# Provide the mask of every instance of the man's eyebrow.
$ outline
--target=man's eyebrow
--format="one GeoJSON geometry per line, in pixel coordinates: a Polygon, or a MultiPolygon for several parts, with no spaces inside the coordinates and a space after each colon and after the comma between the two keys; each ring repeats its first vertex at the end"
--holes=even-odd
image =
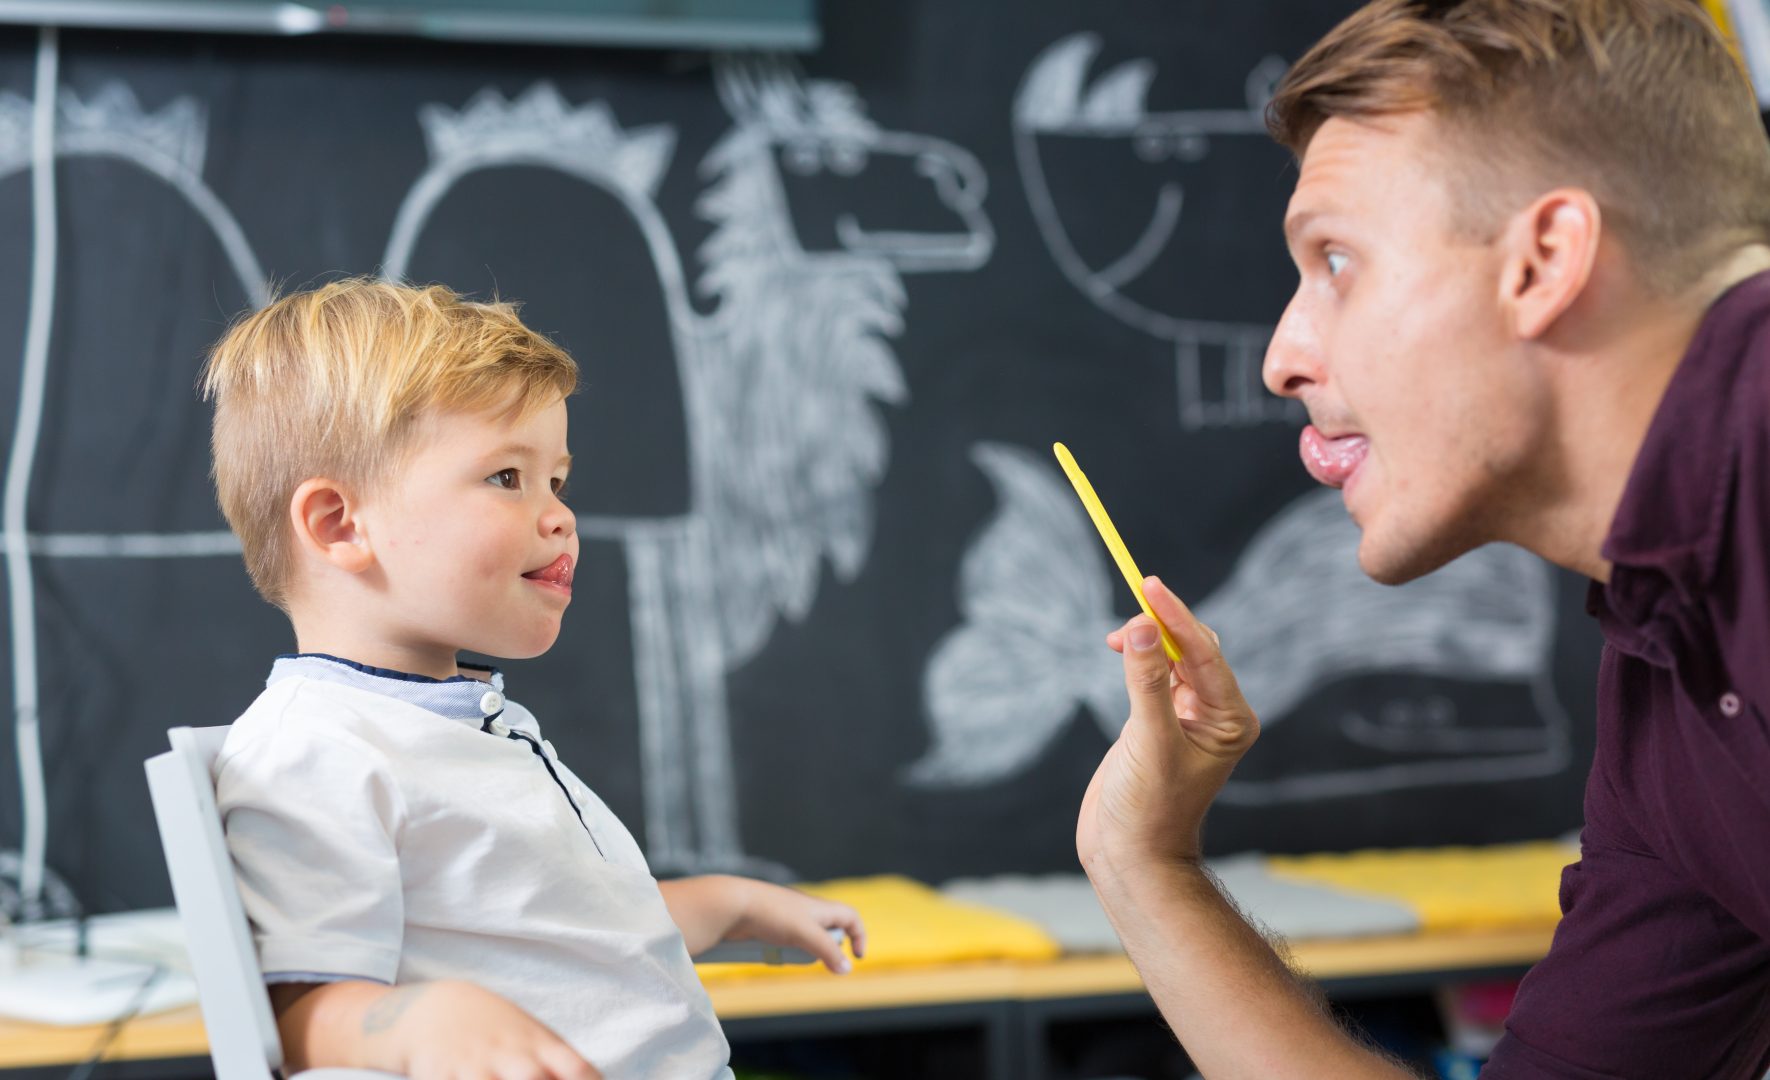
{"type": "Polygon", "coordinates": [[[1283,230],[1287,246],[1295,248],[1298,238],[1311,223],[1324,215],[1322,211],[1311,209],[1306,209],[1287,216],[1284,222],[1283,230]]]}

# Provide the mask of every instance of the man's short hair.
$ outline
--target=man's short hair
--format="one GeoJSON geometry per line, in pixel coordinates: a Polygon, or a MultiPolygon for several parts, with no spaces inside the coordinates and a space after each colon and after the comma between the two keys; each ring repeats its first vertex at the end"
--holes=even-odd
{"type": "Polygon", "coordinates": [[[417,418],[429,410],[511,409],[519,415],[570,394],[576,386],[577,366],[561,348],[521,323],[513,303],[468,301],[443,286],[418,287],[365,278],[350,278],[284,297],[238,319],[211,350],[201,378],[202,393],[215,401],[212,441],[213,473],[220,507],[243,546],[246,566],[257,589],[269,601],[286,610],[292,563],[289,502],[300,483],[317,475],[331,479],[362,495],[402,466],[417,418]]]}
{"type": "Polygon", "coordinates": [[[1558,185],[1590,191],[1644,281],[1661,292],[1674,293],[1702,277],[1717,256],[1746,243],[1770,240],[1770,147],[1748,80],[1715,24],[1697,0],[1375,0],[1338,25],[1287,72],[1267,110],[1268,127],[1300,159],[1316,131],[1331,117],[1364,120],[1427,109],[1441,122],[1460,230],[1491,238],[1504,218],[1558,185]]]}

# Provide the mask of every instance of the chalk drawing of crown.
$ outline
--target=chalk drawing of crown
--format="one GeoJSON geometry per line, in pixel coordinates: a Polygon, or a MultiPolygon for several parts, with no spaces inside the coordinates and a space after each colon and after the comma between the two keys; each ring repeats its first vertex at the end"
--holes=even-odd
{"type": "MultiPolygon", "coordinates": [[[[61,153],[102,154],[131,157],[156,170],[166,166],[200,176],[206,152],[206,115],[201,105],[191,97],[178,97],[157,111],[144,111],[130,89],[121,82],[107,82],[87,101],[68,88],[58,94],[55,124],[56,147],[61,153]]],[[[0,93],[0,174],[7,174],[30,167],[33,124],[33,102],[15,93],[0,93]]]]}
{"type": "Polygon", "coordinates": [[[588,178],[599,179],[646,198],[652,199],[675,148],[675,129],[663,124],[623,131],[605,102],[597,101],[575,108],[569,105],[553,85],[542,81],[512,100],[489,88],[477,94],[460,111],[437,105],[424,106],[418,115],[434,168],[462,168],[495,162],[539,161],[588,178]]]}

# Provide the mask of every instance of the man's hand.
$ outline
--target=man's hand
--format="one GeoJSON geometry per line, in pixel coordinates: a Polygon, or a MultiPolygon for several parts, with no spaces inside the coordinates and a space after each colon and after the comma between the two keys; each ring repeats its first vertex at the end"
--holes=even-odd
{"type": "Polygon", "coordinates": [[[376,1069],[419,1080],[600,1080],[602,1074],[545,1025],[505,998],[468,982],[441,981],[390,987],[355,981],[308,987],[272,986],[290,1073],[317,1067],[336,1066],[376,1069]]]}
{"type": "Polygon", "coordinates": [[[753,880],[740,879],[743,886],[736,919],[726,937],[727,941],[756,940],[773,945],[802,949],[816,957],[832,972],[845,975],[852,967],[840,944],[832,940],[827,930],[838,928],[844,930],[855,958],[865,957],[866,932],[859,914],[848,905],[812,896],[797,890],[753,880]]]}
{"type": "Polygon", "coordinates": [[[1141,614],[1107,637],[1108,646],[1122,653],[1131,706],[1129,720],[1097,770],[1083,800],[1077,831],[1078,854],[1089,873],[1110,872],[1153,860],[1191,860],[1200,856],[1199,830],[1207,808],[1258,734],[1258,724],[1220,650],[1217,638],[1155,577],[1143,580],[1143,595],[1181,648],[1182,660],[1173,664],[1163,651],[1156,623],[1141,614]]]}

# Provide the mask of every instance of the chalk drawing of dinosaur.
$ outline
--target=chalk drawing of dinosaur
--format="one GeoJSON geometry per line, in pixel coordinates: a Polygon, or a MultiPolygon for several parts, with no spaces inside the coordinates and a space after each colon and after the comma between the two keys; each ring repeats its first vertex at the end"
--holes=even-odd
{"type": "Polygon", "coordinates": [[[852,87],[806,78],[770,57],[723,57],[715,65],[715,91],[734,123],[701,164],[708,183],[698,209],[715,227],[699,253],[705,266],[697,288],[714,305],[707,315],[696,312],[670,230],[656,204],[656,188],[674,152],[675,131],[667,125],[624,131],[604,102],[572,107],[547,83],[510,100],[485,90],[460,111],[433,104],[421,113],[431,161],[401,206],[383,263],[386,276],[403,277],[432,209],[460,178],[480,169],[519,164],[555,169],[617,197],[645,236],[667,308],[689,442],[690,492],[687,511],[668,517],[579,516],[580,533],[619,541],[627,559],[640,728],[647,851],[665,873],[729,869],[779,876],[783,869],[744,853],[740,832],[724,676],[759,653],[781,619],[799,621],[809,613],[827,563],[837,581],[853,580],[865,563],[873,530],[873,491],[888,465],[889,445],[878,407],[903,403],[909,395],[890,341],[902,327],[905,273],[975,270],[988,260],[995,238],[982,208],[987,177],[969,152],[930,135],[891,131],[870,120],[852,87]],[[835,245],[820,250],[800,241],[789,203],[785,174],[850,176],[892,159],[910,164],[918,183],[947,213],[952,225],[936,232],[868,229],[856,212],[834,222],[835,245]]]}
{"type": "Polygon", "coordinates": [[[1272,327],[1269,322],[1224,317],[1204,309],[1187,285],[1228,271],[1219,264],[1248,246],[1245,236],[1222,236],[1211,227],[1230,208],[1187,196],[1210,180],[1221,198],[1225,184],[1239,191],[1248,186],[1206,170],[1234,169],[1234,161],[1219,161],[1228,146],[1265,154],[1269,141],[1261,116],[1286,63],[1273,56],[1259,62],[1247,76],[1244,108],[1149,111],[1145,101],[1157,68],[1148,60],[1126,61],[1087,85],[1088,68],[1102,46],[1099,36],[1080,32],[1057,41],[1034,60],[1017,93],[1012,118],[1016,163],[1038,230],[1058,268],[1081,294],[1111,317],[1172,346],[1176,360],[1180,423],[1185,430],[1291,420],[1301,415],[1295,404],[1266,393],[1259,372],[1272,327]],[[1148,221],[1134,238],[1124,238],[1120,250],[1088,257],[1081,250],[1092,229],[1065,222],[1094,207],[1148,199],[1148,221]],[[1064,196],[1052,183],[1050,150],[1066,143],[1124,150],[1109,159],[1117,165],[1084,193],[1064,196]],[[1180,229],[1189,216],[1200,228],[1189,246],[1180,239],[1180,229]]]}
{"type": "MultiPolygon", "coordinates": [[[[1362,575],[1353,556],[1358,534],[1335,492],[1320,489],[1295,499],[1251,539],[1228,579],[1194,609],[1221,636],[1223,649],[1271,742],[1315,692],[1346,678],[1391,673],[1516,686],[1526,691],[1534,709],[1499,727],[1461,722],[1449,697],[1387,701],[1371,715],[1353,709],[1340,718],[1339,734],[1361,764],[1335,763],[1270,779],[1233,779],[1219,798],[1229,804],[1263,805],[1453,782],[1494,781],[1556,773],[1569,764],[1569,721],[1553,690],[1550,667],[1554,642],[1553,584],[1547,564],[1514,546],[1486,546],[1407,586],[1381,587],[1362,575]]],[[[1025,448],[984,442],[972,454],[996,490],[999,509],[963,558],[957,590],[964,621],[936,645],[922,681],[933,746],[905,775],[916,785],[973,788],[1022,773],[1083,708],[1109,737],[1115,737],[1128,711],[1120,660],[1100,643],[1123,619],[1113,611],[1113,590],[1123,587],[1074,494],[1055,467],[1025,448]]]]}

